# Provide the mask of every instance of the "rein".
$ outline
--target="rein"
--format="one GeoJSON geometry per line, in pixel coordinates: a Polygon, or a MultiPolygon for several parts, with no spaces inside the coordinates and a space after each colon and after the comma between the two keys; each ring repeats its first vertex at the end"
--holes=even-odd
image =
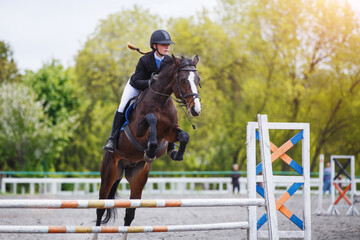
{"type": "Polygon", "coordinates": [[[184,71],[197,71],[196,67],[195,67],[191,65],[186,65],[184,66],[179,68],[176,73],[175,77],[176,83],[178,87],[181,100],[175,97],[175,98],[170,95],[158,92],[152,89],[150,82],[149,80],[149,87],[151,91],[159,95],[163,96],[170,97],[176,102],[177,102],[184,112],[193,128],[194,129],[196,129],[195,125],[192,122],[186,110],[184,110],[184,107],[191,104],[195,99],[195,98],[199,98],[201,96],[197,93],[192,93],[186,94],[184,95],[180,84],[178,78],[179,72],[184,71]],[[188,103],[186,98],[190,96],[194,96],[194,97],[190,103],[188,103]]]}

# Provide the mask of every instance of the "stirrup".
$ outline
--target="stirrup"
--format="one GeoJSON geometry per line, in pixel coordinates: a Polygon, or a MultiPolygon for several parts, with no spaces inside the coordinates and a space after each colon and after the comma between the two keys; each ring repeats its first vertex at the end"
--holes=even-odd
{"type": "Polygon", "coordinates": [[[115,148],[115,143],[114,139],[110,138],[105,142],[105,145],[103,146],[103,150],[105,150],[111,153],[113,153],[115,148]],[[112,146],[108,146],[111,144],[112,142],[112,146]]]}

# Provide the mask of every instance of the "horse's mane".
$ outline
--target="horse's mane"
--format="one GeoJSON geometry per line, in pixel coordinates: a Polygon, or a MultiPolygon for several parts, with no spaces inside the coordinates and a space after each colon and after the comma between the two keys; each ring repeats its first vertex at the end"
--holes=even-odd
{"type": "Polygon", "coordinates": [[[160,71],[158,75],[160,76],[158,77],[162,77],[168,75],[169,73],[173,71],[175,65],[173,62],[160,71]]]}

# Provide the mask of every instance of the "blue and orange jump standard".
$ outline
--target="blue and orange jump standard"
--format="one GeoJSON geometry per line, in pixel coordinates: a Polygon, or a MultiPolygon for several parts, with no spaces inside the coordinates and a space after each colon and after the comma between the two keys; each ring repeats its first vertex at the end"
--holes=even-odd
{"type": "MultiPolygon", "coordinates": [[[[300,175],[303,176],[303,167],[299,165],[299,164],[286,154],[288,150],[301,140],[303,139],[303,130],[302,130],[285,143],[279,148],[274,144],[270,141],[271,159],[272,162],[279,158],[283,160],[286,163],[300,175]]],[[[293,183],[291,187],[278,199],[276,201],[276,209],[282,213],[286,217],[290,220],[298,227],[302,230],[304,229],[303,221],[292,212],[284,206],[285,202],[289,200],[292,195],[300,188],[302,187],[304,183],[293,183]]],[[[258,230],[266,223],[267,219],[266,213],[257,221],[257,228],[258,230]]],[[[264,191],[263,187],[257,183],[256,190],[258,194],[265,198],[264,191]]],[[[256,167],[256,176],[262,172],[262,165],[260,162],[256,167]]],[[[256,131],[256,139],[259,140],[259,133],[260,132],[256,131]]]]}

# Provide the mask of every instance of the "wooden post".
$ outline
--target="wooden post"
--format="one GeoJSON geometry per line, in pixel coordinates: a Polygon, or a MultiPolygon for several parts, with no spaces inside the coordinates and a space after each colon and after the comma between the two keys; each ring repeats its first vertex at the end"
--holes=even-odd
{"type": "MultiPolygon", "coordinates": [[[[246,140],[247,147],[247,189],[249,198],[256,198],[256,145],[255,128],[253,124],[247,124],[247,142],[246,140]]],[[[249,221],[248,238],[250,240],[257,240],[257,208],[254,206],[249,206],[248,209],[248,217],[249,221]]]]}
{"type": "Polygon", "coordinates": [[[267,206],[268,220],[269,235],[269,239],[279,239],[278,233],[278,229],[277,214],[275,202],[274,187],[273,181],[272,166],[270,147],[269,131],[268,124],[267,115],[262,115],[258,114],[259,131],[261,159],[262,164],[263,168],[263,178],[265,189],[265,201],[267,206]]]}
{"type": "Polygon", "coordinates": [[[304,179],[303,192],[303,201],[304,207],[303,211],[304,219],[304,239],[310,240],[311,238],[311,207],[310,184],[310,128],[309,124],[304,124],[303,128],[302,151],[302,157],[303,175],[304,179]]]}
{"type": "Polygon", "coordinates": [[[324,210],[322,208],[323,190],[323,186],[324,182],[323,183],[324,167],[324,154],[320,154],[319,161],[319,181],[318,198],[318,207],[315,212],[315,214],[319,215],[323,214],[324,210]]]}
{"type": "Polygon", "coordinates": [[[355,192],[356,188],[355,175],[355,157],[353,156],[351,156],[351,191],[351,202],[352,204],[349,209],[347,213],[347,215],[355,216],[359,216],[359,212],[355,206],[355,192]]]}

